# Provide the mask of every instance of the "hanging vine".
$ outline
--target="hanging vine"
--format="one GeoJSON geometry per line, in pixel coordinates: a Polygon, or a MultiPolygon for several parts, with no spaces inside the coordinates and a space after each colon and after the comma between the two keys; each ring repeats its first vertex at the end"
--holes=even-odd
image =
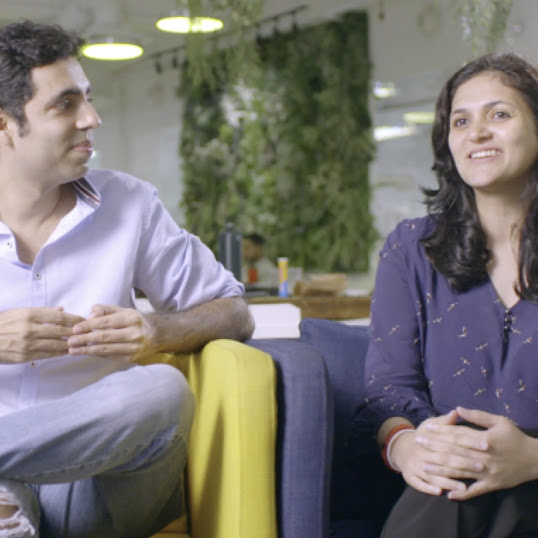
{"type": "Polygon", "coordinates": [[[512,5],[512,0],[457,0],[456,7],[458,16],[462,26],[464,41],[470,44],[472,51],[474,55],[479,55],[495,51],[502,40],[506,29],[507,21],[511,11],[512,5]]]}
{"type": "Polygon", "coordinates": [[[218,63],[211,61],[215,56],[212,52],[218,44],[218,34],[191,33],[185,36],[185,52],[186,66],[192,85],[205,84],[215,84],[217,80],[219,71],[224,70],[230,75],[240,76],[244,73],[248,73],[250,65],[256,62],[256,55],[252,45],[252,37],[253,29],[261,17],[264,0],[176,0],[178,8],[185,7],[193,18],[210,14],[213,17],[223,19],[225,23],[226,47],[218,63]]]}

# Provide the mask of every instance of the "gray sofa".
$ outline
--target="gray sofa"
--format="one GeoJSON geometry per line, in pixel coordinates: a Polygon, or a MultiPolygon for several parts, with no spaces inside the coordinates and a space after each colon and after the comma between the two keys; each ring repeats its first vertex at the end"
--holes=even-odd
{"type": "Polygon", "coordinates": [[[280,538],[370,538],[378,536],[382,525],[391,507],[403,489],[402,478],[384,467],[373,438],[355,431],[352,426],[352,417],[359,402],[363,397],[365,356],[368,345],[368,328],[347,325],[329,320],[306,318],[300,324],[300,339],[273,339],[251,340],[248,344],[269,353],[274,360],[277,372],[278,401],[277,478],[277,499],[280,538]]]}

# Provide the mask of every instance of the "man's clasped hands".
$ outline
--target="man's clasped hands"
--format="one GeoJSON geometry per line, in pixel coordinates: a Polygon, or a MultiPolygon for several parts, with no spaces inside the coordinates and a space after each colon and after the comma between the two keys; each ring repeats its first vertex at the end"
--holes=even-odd
{"type": "Polygon", "coordinates": [[[18,363],[31,362],[41,359],[64,355],[87,355],[118,358],[128,361],[134,361],[147,354],[155,352],[151,347],[153,328],[151,321],[152,314],[143,314],[133,308],[123,308],[111,305],[94,305],[87,318],[64,311],[63,307],[37,307],[11,309],[0,313],[0,361],[4,363],[18,363]]]}

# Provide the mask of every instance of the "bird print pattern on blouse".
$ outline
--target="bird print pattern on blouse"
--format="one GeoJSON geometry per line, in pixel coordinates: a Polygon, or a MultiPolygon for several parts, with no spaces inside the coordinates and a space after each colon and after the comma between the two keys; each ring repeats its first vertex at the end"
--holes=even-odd
{"type": "Polygon", "coordinates": [[[420,241],[432,232],[434,224],[430,216],[401,222],[389,236],[381,251],[375,289],[371,305],[371,338],[366,363],[366,398],[357,414],[378,425],[391,416],[404,416],[417,425],[428,417],[446,413],[460,405],[509,417],[523,428],[538,428],[538,348],[536,334],[538,327],[538,306],[521,299],[511,309],[505,309],[488,278],[465,293],[456,293],[444,277],[435,270],[427,258],[420,241]]]}

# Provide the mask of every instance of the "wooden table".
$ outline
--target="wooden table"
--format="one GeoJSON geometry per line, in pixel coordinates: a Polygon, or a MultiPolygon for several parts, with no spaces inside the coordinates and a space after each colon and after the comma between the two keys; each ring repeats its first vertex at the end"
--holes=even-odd
{"type": "Polygon", "coordinates": [[[365,318],[370,316],[370,310],[371,296],[322,295],[313,295],[309,296],[291,296],[287,298],[271,296],[258,296],[246,297],[248,304],[265,304],[288,303],[294,304],[301,309],[301,314],[302,318],[309,317],[336,320],[341,320],[361,318],[365,318]]]}

